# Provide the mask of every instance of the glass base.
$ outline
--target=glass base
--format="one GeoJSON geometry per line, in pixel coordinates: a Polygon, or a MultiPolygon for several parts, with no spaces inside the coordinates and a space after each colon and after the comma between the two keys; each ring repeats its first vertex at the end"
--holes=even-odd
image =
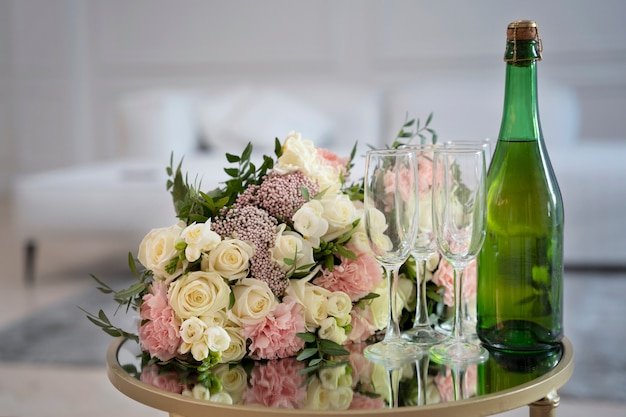
{"type": "Polygon", "coordinates": [[[481,363],[487,360],[489,356],[488,352],[485,348],[478,344],[469,343],[465,341],[453,340],[449,340],[431,347],[429,351],[431,360],[437,363],[444,364],[476,364],[481,363]]]}
{"type": "Polygon", "coordinates": [[[442,342],[450,336],[441,333],[436,331],[429,326],[418,326],[402,332],[402,338],[422,348],[427,348],[434,345],[438,344],[442,342]]]}
{"type": "Polygon", "coordinates": [[[389,366],[396,366],[411,361],[413,361],[420,357],[425,351],[418,346],[401,339],[394,339],[392,340],[386,340],[367,346],[364,351],[365,358],[373,362],[380,363],[389,366]]]}

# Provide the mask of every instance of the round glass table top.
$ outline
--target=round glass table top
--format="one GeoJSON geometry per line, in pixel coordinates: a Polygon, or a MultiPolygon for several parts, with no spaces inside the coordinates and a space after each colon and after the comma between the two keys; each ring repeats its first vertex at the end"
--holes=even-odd
{"type": "Polygon", "coordinates": [[[417,360],[394,367],[388,367],[368,361],[363,355],[363,345],[349,346],[350,356],[338,365],[307,373],[305,363],[290,358],[272,361],[255,361],[218,365],[211,369],[208,383],[198,382],[198,374],[183,369],[142,363],[142,356],[138,343],[120,337],[113,341],[107,352],[108,377],[117,389],[134,400],[178,416],[204,416],[212,410],[227,417],[291,415],[300,416],[316,416],[335,415],[358,416],[396,415],[451,416],[462,412],[466,416],[495,414],[530,404],[543,398],[566,383],[573,371],[573,347],[566,337],[559,348],[542,354],[508,354],[491,350],[488,361],[478,365],[460,366],[441,365],[430,361],[427,354],[417,360]]]}

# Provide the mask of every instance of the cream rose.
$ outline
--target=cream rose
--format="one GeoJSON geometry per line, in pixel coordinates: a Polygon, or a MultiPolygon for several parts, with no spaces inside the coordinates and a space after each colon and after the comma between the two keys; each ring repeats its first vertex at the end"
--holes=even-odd
{"type": "Polygon", "coordinates": [[[304,204],[301,208],[297,210],[292,219],[294,225],[294,229],[302,235],[310,243],[313,248],[318,248],[320,244],[320,239],[327,231],[329,226],[328,222],[323,216],[324,209],[320,201],[316,200],[312,200],[304,204]]]}
{"type": "Polygon", "coordinates": [[[313,331],[321,325],[322,321],[328,318],[327,303],[330,291],[307,282],[304,289],[304,297],[301,303],[305,308],[305,325],[308,331],[313,331]]]}
{"type": "Polygon", "coordinates": [[[153,272],[155,279],[168,282],[168,283],[182,273],[183,267],[181,262],[178,263],[176,270],[170,273],[166,270],[172,259],[178,257],[178,251],[176,248],[176,244],[185,225],[185,223],[181,221],[169,227],[153,229],[145,236],[140,244],[138,254],[138,260],[144,267],[153,272]]]}
{"type": "Polygon", "coordinates": [[[398,281],[398,300],[396,304],[397,309],[396,309],[399,316],[402,312],[402,309],[409,305],[415,298],[416,294],[416,284],[409,279],[405,274],[400,274],[398,281]]]}
{"type": "Polygon", "coordinates": [[[306,391],[305,401],[304,408],[319,411],[328,410],[330,407],[330,400],[328,390],[324,388],[320,380],[318,379],[312,379],[308,385],[306,391]]]}
{"type": "Polygon", "coordinates": [[[246,341],[241,332],[241,328],[233,324],[223,327],[230,336],[230,343],[229,347],[222,352],[222,356],[220,362],[221,363],[237,362],[241,360],[245,356],[246,352],[246,341]]]}
{"type": "Polygon", "coordinates": [[[242,365],[232,366],[226,362],[215,366],[212,371],[217,378],[221,381],[222,385],[223,391],[229,393],[235,403],[239,403],[244,394],[247,389],[247,374],[242,365]]]}
{"type": "Polygon", "coordinates": [[[335,390],[329,391],[329,401],[332,409],[339,410],[347,410],[350,406],[353,400],[354,394],[354,390],[349,386],[340,386],[335,390]]]}
{"type": "Polygon", "coordinates": [[[341,366],[337,366],[325,368],[321,368],[318,372],[318,376],[321,382],[323,387],[327,389],[332,390],[336,389],[341,386],[346,386],[351,387],[352,383],[352,378],[351,374],[346,367],[346,364],[341,366]]]}
{"type": "Polygon", "coordinates": [[[249,271],[249,262],[255,253],[254,248],[246,242],[236,239],[226,239],[218,243],[216,247],[207,254],[203,256],[201,267],[203,270],[214,271],[231,281],[241,279],[247,276],[249,271]]]}
{"type": "Polygon", "coordinates": [[[233,399],[229,393],[227,392],[222,391],[211,395],[210,400],[211,402],[223,404],[232,405],[233,403],[233,399]]]}
{"type": "Polygon", "coordinates": [[[233,287],[233,291],[235,298],[235,303],[231,311],[231,317],[234,322],[238,324],[242,323],[251,324],[257,323],[263,319],[276,307],[277,301],[275,296],[269,287],[266,282],[251,278],[245,278],[233,287]]]}
{"type": "Polygon", "coordinates": [[[324,218],[328,221],[329,227],[327,233],[321,238],[326,241],[331,241],[352,228],[352,223],[359,218],[360,213],[348,195],[344,194],[336,194],[330,197],[321,199],[321,203],[324,209],[324,218]]]}
{"type": "Polygon", "coordinates": [[[203,315],[199,317],[208,327],[213,327],[217,326],[220,327],[224,327],[228,321],[228,313],[227,309],[222,309],[217,311],[210,314],[203,315]]]}
{"type": "Polygon", "coordinates": [[[210,228],[211,224],[209,220],[205,223],[194,223],[186,227],[181,233],[181,237],[187,245],[185,249],[185,256],[188,261],[193,262],[199,259],[202,253],[213,250],[221,240],[221,237],[210,228]]]}
{"type": "Polygon", "coordinates": [[[304,240],[297,232],[285,231],[286,225],[281,223],[277,230],[275,244],[270,250],[273,261],[279,265],[283,271],[287,272],[294,268],[298,268],[305,265],[310,265],[314,263],[313,250],[310,243],[304,240]],[[295,265],[286,263],[285,259],[295,260],[295,265]]]}
{"type": "Polygon", "coordinates": [[[195,316],[209,316],[214,315],[217,311],[228,308],[230,297],[230,289],[221,276],[215,272],[194,271],[183,276],[170,284],[169,295],[170,304],[179,318],[183,320],[195,316]]]}
{"type": "Polygon", "coordinates": [[[318,333],[319,337],[323,339],[327,339],[332,341],[340,345],[346,342],[347,336],[344,328],[340,327],[337,323],[336,319],[332,317],[329,317],[321,321],[318,333]]]}

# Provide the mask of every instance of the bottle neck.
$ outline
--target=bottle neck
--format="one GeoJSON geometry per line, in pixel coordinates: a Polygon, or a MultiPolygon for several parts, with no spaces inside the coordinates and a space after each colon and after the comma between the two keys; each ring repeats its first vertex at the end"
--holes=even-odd
{"type": "Polygon", "coordinates": [[[503,114],[499,136],[499,140],[512,141],[518,141],[539,140],[542,136],[538,109],[536,63],[541,57],[535,41],[509,42],[505,58],[507,62],[503,114]]]}

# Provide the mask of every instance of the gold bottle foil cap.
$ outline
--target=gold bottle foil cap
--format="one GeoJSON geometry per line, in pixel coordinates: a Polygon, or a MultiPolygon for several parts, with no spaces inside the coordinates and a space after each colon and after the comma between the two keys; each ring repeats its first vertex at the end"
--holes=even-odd
{"type": "Polygon", "coordinates": [[[505,55],[505,62],[515,62],[520,60],[517,55],[517,46],[516,41],[536,41],[537,45],[537,57],[523,59],[526,60],[542,60],[542,53],[543,47],[542,42],[539,36],[539,31],[537,23],[531,20],[517,20],[510,23],[507,28],[507,42],[514,42],[514,51],[513,56],[508,58],[505,55]]]}

